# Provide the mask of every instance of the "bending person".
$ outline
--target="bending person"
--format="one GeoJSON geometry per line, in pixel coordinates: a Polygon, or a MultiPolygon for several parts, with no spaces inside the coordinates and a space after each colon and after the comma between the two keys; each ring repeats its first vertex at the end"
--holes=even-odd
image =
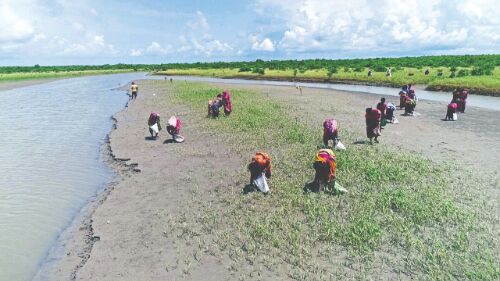
{"type": "Polygon", "coordinates": [[[324,188],[324,186],[332,185],[333,182],[333,187],[335,186],[336,172],[336,157],[331,149],[321,149],[317,152],[313,166],[315,170],[315,177],[314,181],[318,187],[318,191],[321,192],[324,188]]]}
{"type": "Polygon", "coordinates": [[[323,124],[323,129],[324,127],[323,134],[323,142],[325,147],[329,147],[329,141],[332,140],[333,142],[332,148],[333,146],[334,148],[337,144],[339,139],[338,136],[338,130],[337,123],[335,119],[326,119],[323,124]]]}
{"type": "Polygon", "coordinates": [[[365,116],[366,126],[367,137],[370,139],[370,143],[372,143],[372,139],[374,139],[378,144],[378,138],[381,134],[381,113],[378,109],[366,108],[365,116]]]}
{"type": "Polygon", "coordinates": [[[272,174],[271,169],[272,165],[271,164],[271,159],[267,153],[261,152],[257,152],[255,156],[252,158],[251,162],[248,166],[248,170],[250,171],[250,184],[258,187],[261,192],[265,193],[269,193],[269,188],[267,184],[266,178],[270,178],[272,174]]]}
{"type": "Polygon", "coordinates": [[[148,119],[149,132],[150,132],[152,138],[157,138],[158,136],[159,131],[163,128],[161,128],[160,119],[160,115],[152,111],[148,119]]]}

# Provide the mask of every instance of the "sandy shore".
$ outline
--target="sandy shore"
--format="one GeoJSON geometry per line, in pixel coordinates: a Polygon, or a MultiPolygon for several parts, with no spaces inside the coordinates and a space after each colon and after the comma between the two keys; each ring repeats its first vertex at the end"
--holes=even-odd
{"type": "Polygon", "coordinates": [[[49,78],[45,79],[32,79],[16,81],[12,81],[4,82],[0,81],[0,91],[4,91],[12,89],[17,88],[25,87],[34,85],[46,83],[58,80],[65,79],[63,78],[49,78]]]}
{"type": "MultiPolygon", "coordinates": [[[[110,163],[116,170],[120,178],[89,205],[71,228],[61,236],[61,246],[49,256],[49,262],[35,279],[40,280],[233,280],[227,255],[214,253],[209,249],[197,249],[180,241],[178,236],[172,235],[170,218],[189,214],[181,214],[186,204],[196,195],[206,196],[207,201],[213,200],[209,192],[216,187],[236,185],[247,159],[230,153],[224,141],[202,126],[200,120],[205,117],[193,115],[191,109],[168,102],[171,92],[159,90],[159,85],[167,81],[139,81],[140,92],[137,100],[132,101],[126,109],[115,116],[116,128],[110,135],[108,151],[110,163]],[[159,140],[149,140],[146,120],[150,111],[159,112],[164,123],[174,113],[183,119],[183,133],[187,141],[182,144],[171,143],[167,133],[162,131],[159,140]]],[[[384,132],[381,141],[397,150],[406,150],[421,154],[435,161],[453,162],[462,167],[467,167],[483,174],[492,182],[490,190],[484,191],[493,203],[499,199],[497,187],[499,182],[500,134],[496,121],[498,112],[474,108],[468,109],[466,115],[459,115],[459,122],[440,121],[444,116],[446,104],[421,100],[417,106],[418,117],[400,116],[400,111],[395,112],[401,124],[391,125],[384,132]]],[[[350,145],[364,140],[363,112],[367,104],[375,105],[380,96],[305,88],[302,96],[293,87],[265,86],[225,85],[230,88],[246,88],[267,93],[269,97],[298,109],[292,114],[312,126],[318,126],[326,116],[335,115],[341,127],[349,127],[358,140],[350,145]]],[[[268,280],[277,278],[264,275],[259,279],[268,280]]],[[[189,211],[194,213],[203,212],[202,208],[189,211]]],[[[279,280],[289,279],[284,274],[279,280]]]]}

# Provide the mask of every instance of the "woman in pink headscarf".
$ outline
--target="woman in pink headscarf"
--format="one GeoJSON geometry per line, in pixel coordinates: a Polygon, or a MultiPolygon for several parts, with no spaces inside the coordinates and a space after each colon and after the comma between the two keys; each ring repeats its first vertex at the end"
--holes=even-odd
{"type": "Polygon", "coordinates": [[[232,103],[230,94],[228,90],[224,90],[222,96],[222,105],[224,106],[224,110],[225,116],[229,116],[232,110],[232,103]]]}

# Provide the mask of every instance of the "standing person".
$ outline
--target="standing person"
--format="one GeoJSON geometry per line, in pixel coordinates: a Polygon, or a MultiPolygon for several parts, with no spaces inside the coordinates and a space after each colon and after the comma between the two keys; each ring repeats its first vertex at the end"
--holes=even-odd
{"type": "Polygon", "coordinates": [[[270,178],[272,174],[271,169],[272,165],[271,163],[271,159],[267,153],[261,152],[257,152],[253,158],[252,158],[251,162],[248,166],[248,170],[250,171],[250,184],[258,187],[263,193],[269,193],[269,188],[267,184],[266,178],[270,178]]]}
{"type": "Polygon", "coordinates": [[[333,142],[332,148],[336,146],[338,142],[338,130],[337,123],[335,119],[326,119],[323,123],[324,132],[323,133],[323,142],[326,148],[327,146],[328,148],[329,142],[331,139],[333,142]]]}
{"type": "Polygon", "coordinates": [[[370,143],[372,143],[372,139],[374,139],[376,143],[379,143],[378,138],[381,134],[380,126],[381,122],[381,113],[378,109],[366,108],[365,116],[366,126],[367,137],[370,139],[370,143]]]}
{"type": "Polygon", "coordinates": [[[380,110],[381,114],[381,118],[384,119],[386,115],[387,106],[386,101],[386,99],[385,98],[381,98],[380,102],[377,105],[377,109],[380,110]]]}
{"type": "Polygon", "coordinates": [[[152,112],[151,113],[148,119],[148,121],[149,131],[151,135],[151,137],[156,139],[158,136],[159,131],[163,128],[161,128],[160,120],[160,116],[158,113],[152,112]]]}
{"type": "Polygon", "coordinates": [[[320,193],[323,189],[323,186],[332,184],[332,182],[335,187],[336,173],[336,157],[334,153],[331,149],[321,149],[317,152],[313,166],[315,170],[315,176],[314,183],[318,186],[318,190],[320,193]]]}
{"type": "Polygon", "coordinates": [[[469,94],[467,89],[463,89],[460,93],[459,95],[461,103],[460,102],[459,112],[464,113],[465,113],[466,103],[467,97],[468,99],[468,94],[469,94]]]}
{"type": "Polygon", "coordinates": [[[222,96],[222,104],[224,108],[224,112],[225,116],[229,116],[232,111],[232,105],[231,96],[228,90],[224,90],[222,96]]]}
{"type": "Polygon", "coordinates": [[[372,71],[370,68],[368,71],[368,77],[371,77],[372,75],[372,71]]]}
{"type": "Polygon", "coordinates": [[[131,84],[131,99],[136,99],[137,97],[138,89],[138,85],[133,82],[131,84]]]}

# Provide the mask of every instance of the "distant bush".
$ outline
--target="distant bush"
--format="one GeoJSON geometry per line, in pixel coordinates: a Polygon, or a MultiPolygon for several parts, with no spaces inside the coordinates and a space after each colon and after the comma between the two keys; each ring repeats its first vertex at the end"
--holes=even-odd
{"type": "Polygon", "coordinates": [[[354,67],[354,72],[363,72],[364,70],[364,68],[362,67],[356,67],[355,69],[354,67]]]}
{"type": "Polygon", "coordinates": [[[374,66],[373,70],[376,72],[384,72],[386,71],[386,67],[379,65],[375,65],[377,66],[374,66]]]}
{"type": "Polygon", "coordinates": [[[457,71],[457,68],[454,66],[450,68],[450,71],[453,73],[457,71]]]}
{"type": "Polygon", "coordinates": [[[454,78],[456,76],[455,73],[456,72],[451,72],[449,76],[449,78],[454,78]]]}
{"type": "Polygon", "coordinates": [[[485,75],[492,75],[492,72],[494,68],[494,66],[490,65],[484,65],[480,66],[476,66],[472,69],[471,74],[472,75],[476,76],[485,75]]]}
{"type": "Polygon", "coordinates": [[[256,73],[260,75],[264,75],[265,73],[265,69],[263,68],[256,68],[251,71],[254,73],[256,73]]]}
{"type": "Polygon", "coordinates": [[[461,69],[457,72],[456,76],[458,77],[462,77],[470,75],[469,71],[465,69],[461,69]]]}
{"type": "Polygon", "coordinates": [[[337,68],[333,67],[330,67],[328,70],[327,74],[329,79],[330,78],[333,76],[333,74],[338,73],[338,72],[337,68]]]}
{"type": "Polygon", "coordinates": [[[246,66],[244,67],[239,68],[239,72],[248,72],[252,71],[252,68],[246,66]]]}
{"type": "Polygon", "coordinates": [[[350,72],[350,68],[348,67],[344,67],[343,71],[347,73],[348,72],[350,72]]]}

